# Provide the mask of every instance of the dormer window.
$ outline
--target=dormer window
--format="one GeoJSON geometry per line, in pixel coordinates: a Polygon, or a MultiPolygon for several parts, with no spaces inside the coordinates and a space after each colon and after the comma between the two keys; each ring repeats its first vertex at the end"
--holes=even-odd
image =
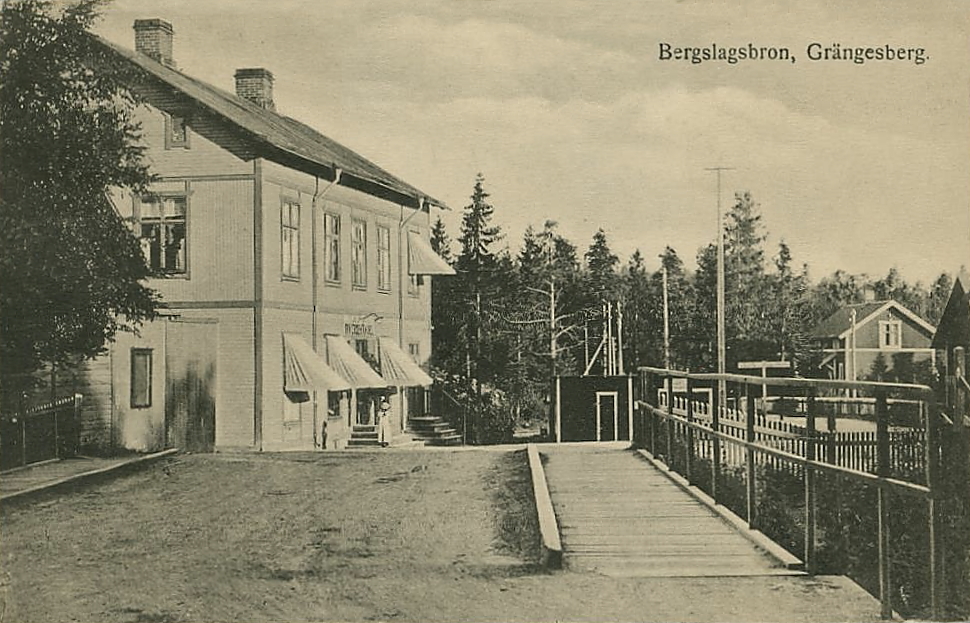
{"type": "Polygon", "coordinates": [[[171,115],[165,115],[165,143],[166,149],[182,148],[189,149],[189,133],[185,118],[181,116],[171,115]]]}

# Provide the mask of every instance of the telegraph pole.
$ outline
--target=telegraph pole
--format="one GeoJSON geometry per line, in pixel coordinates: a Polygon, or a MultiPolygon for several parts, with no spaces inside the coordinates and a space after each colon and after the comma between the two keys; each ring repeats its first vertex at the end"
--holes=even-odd
{"type": "MultiPolygon", "coordinates": [[[[725,285],[723,228],[721,198],[721,172],[734,169],[730,167],[711,167],[704,170],[716,172],[717,184],[717,344],[718,374],[724,375],[726,371],[725,311],[725,285]]],[[[719,405],[726,406],[726,383],[722,378],[718,383],[719,405]]]]}

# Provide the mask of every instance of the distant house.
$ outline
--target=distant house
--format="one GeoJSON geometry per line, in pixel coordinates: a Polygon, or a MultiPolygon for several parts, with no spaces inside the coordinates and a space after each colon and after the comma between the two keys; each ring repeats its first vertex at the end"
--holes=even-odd
{"type": "Polygon", "coordinates": [[[445,207],[440,202],[317,131],[275,110],[272,73],[262,68],[236,69],[234,94],[180,72],[173,58],[173,28],[161,19],[135,21],[135,51],[97,38],[105,52],[134,69],[132,88],[147,100],[139,111],[148,158],[158,179],[149,196],[115,193],[113,201],[141,244],[146,260],[157,276],[148,283],[163,296],[162,318],[144,327],[138,336],[122,333],[106,355],[88,364],[77,381],[86,401],[81,435],[84,446],[154,450],[171,447],[202,450],[228,446],[260,450],[345,446],[355,424],[374,424],[376,406],[390,395],[389,432],[406,429],[409,416],[424,415],[424,389],[432,380],[420,367],[431,355],[431,290],[427,275],[454,273],[429,247],[430,206],[445,207]]]}
{"type": "Polygon", "coordinates": [[[819,366],[826,377],[834,379],[864,380],[870,376],[880,361],[886,369],[892,370],[904,362],[908,365],[925,361],[934,362],[934,351],[932,344],[935,327],[915,313],[896,301],[871,301],[842,307],[815,327],[808,335],[823,354],[819,366]]]}

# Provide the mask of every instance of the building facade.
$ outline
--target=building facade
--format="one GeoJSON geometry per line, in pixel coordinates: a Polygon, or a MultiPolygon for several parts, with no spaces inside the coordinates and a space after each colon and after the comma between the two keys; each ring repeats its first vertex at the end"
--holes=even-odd
{"type": "Polygon", "coordinates": [[[889,370],[922,362],[934,363],[935,353],[932,344],[935,327],[915,313],[896,301],[884,301],[872,301],[845,306],[828,317],[810,332],[810,337],[822,353],[820,367],[825,376],[832,379],[865,380],[882,367],[889,370]]]}
{"type": "Polygon", "coordinates": [[[148,158],[159,180],[145,197],[118,191],[111,200],[130,226],[156,276],[149,285],[162,295],[162,317],[134,335],[120,335],[106,356],[88,364],[79,390],[86,395],[81,444],[151,450],[165,447],[278,449],[343,448],[354,424],[374,424],[382,398],[389,398],[388,431],[406,429],[408,415],[424,414],[424,390],[432,381],[419,367],[430,356],[430,275],[453,272],[429,249],[430,208],[444,205],[308,126],[275,111],[272,73],[259,67],[236,70],[234,95],[179,72],[172,57],[173,29],[166,21],[136,20],[135,51],[98,39],[105,50],[136,70],[134,90],[146,100],[139,110],[148,158]]]}

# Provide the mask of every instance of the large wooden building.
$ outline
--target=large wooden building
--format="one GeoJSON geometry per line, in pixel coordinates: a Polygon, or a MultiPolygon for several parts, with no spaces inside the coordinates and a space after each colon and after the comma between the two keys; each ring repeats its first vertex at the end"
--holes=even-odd
{"type": "Polygon", "coordinates": [[[430,275],[453,272],[429,247],[430,209],[442,203],[311,128],[274,110],[272,73],[259,67],[235,70],[235,93],[229,93],[180,72],[172,58],[173,29],[166,21],[155,19],[135,21],[135,51],[98,39],[104,49],[137,71],[133,89],[147,101],[140,111],[148,157],[159,180],[148,197],[117,192],[112,201],[139,238],[148,263],[158,276],[148,284],[163,296],[162,318],[143,328],[138,336],[122,334],[105,356],[87,365],[79,390],[86,395],[81,444],[145,450],[176,447],[199,450],[235,447],[265,450],[344,446],[353,424],[374,422],[376,404],[389,397],[391,432],[406,428],[408,414],[423,414],[424,388],[432,381],[419,367],[430,355],[430,275]]]}

